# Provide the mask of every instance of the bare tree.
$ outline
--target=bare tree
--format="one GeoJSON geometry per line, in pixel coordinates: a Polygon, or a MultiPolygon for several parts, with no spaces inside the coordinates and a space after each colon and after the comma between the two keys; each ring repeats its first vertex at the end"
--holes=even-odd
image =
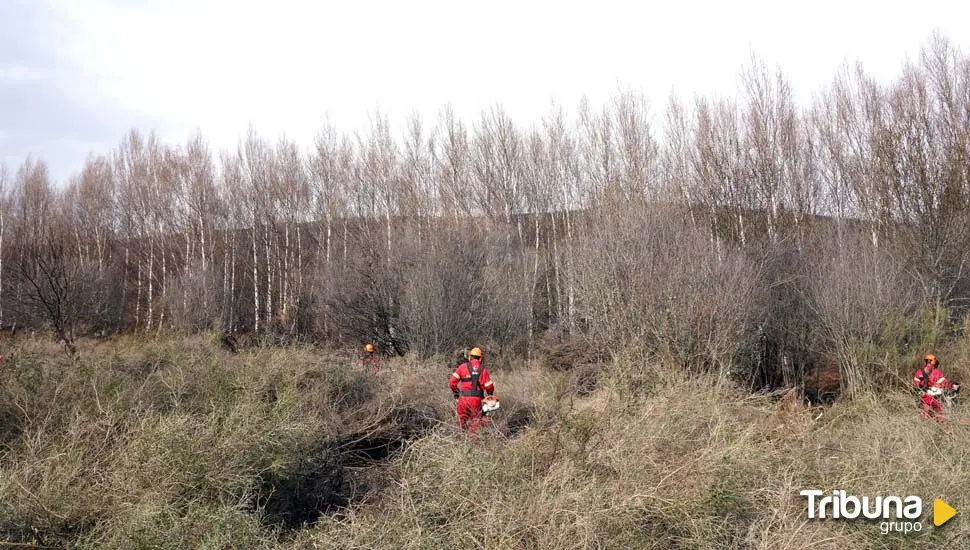
{"type": "Polygon", "coordinates": [[[608,109],[604,108],[600,115],[593,114],[588,101],[582,101],[579,108],[578,132],[577,139],[580,156],[580,167],[585,194],[581,200],[587,208],[595,208],[612,195],[616,195],[618,190],[618,163],[615,148],[614,130],[608,109]]]}
{"type": "Polygon", "coordinates": [[[704,205],[703,200],[698,196],[699,190],[696,185],[691,184],[692,176],[691,158],[692,130],[693,122],[691,121],[684,105],[676,95],[670,94],[665,115],[664,144],[662,151],[661,169],[666,187],[666,197],[678,197],[686,207],[692,224],[695,228],[699,228],[698,214],[695,209],[704,205]]]}
{"type": "Polygon", "coordinates": [[[807,259],[804,265],[807,298],[828,349],[833,350],[837,359],[843,394],[848,397],[858,396],[875,390],[890,379],[893,366],[886,362],[891,346],[899,343],[882,340],[886,321],[914,314],[922,302],[919,290],[904,260],[898,256],[902,251],[886,243],[874,249],[863,231],[844,232],[842,248],[848,256],[843,259],[833,258],[826,252],[834,247],[829,241],[832,232],[818,234],[817,243],[813,246],[817,256],[807,259]]]}
{"type": "Polygon", "coordinates": [[[856,92],[854,96],[850,88],[853,84],[850,73],[842,73],[835,82],[836,99],[840,104],[837,110],[839,135],[846,149],[847,160],[846,164],[848,180],[852,193],[853,215],[861,217],[869,222],[872,247],[879,248],[880,236],[889,237],[890,232],[891,208],[881,181],[878,137],[885,126],[885,98],[883,92],[873,78],[865,74],[861,66],[857,66],[854,73],[856,92]]]}
{"type": "Polygon", "coordinates": [[[814,204],[820,213],[831,217],[836,227],[836,241],[835,246],[841,259],[846,219],[859,215],[851,181],[853,172],[853,155],[849,148],[849,141],[843,138],[845,114],[850,101],[843,86],[834,86],[815,100],[810,116],[814,147],[814,159],[821,188],[821,198],[814,204]]]}
{"type": "Polygon", "coordinates": [[[72,257],[81,264],[85,277],[92,286],[86,310],[82,312],[81,318],[91,329],[102,333],[108,330],[118,330],[122,321],[120,286],[114,268],[114,251],[118,237],[114,187],[111,172],[110,162],[106,158],[89,156],[82,171],[70,179],[66,187],[58,193],[63,215],[62,222],[69,226],[73,243],[72,257]]]}
{"type": "Polygon", "coordinates": [[[168,270],[169,258],[164,235],[172,232],[171,200],[173,184],[172,167],[167,149],[154,132],[144,139],[137,130],[131,130],[115,153],[113,172],[122,214],[121,224],[127,237],[125,245],[125,272],[127,278],[133,254],[136,268],[135,326],[143,326],[147,329],[160,328],[164,322],[164,313],[156,310],[156,301],[163,293],[168,270]]]}
{"type": "Polygon", "coordinates": [[[51,226],[44,229],[38,240],[20,241],[18,248],[19,264],[19,273],[26,298],[35,306],[39,308],[57,338],[65,347],[70,357],[77,358],[75,327],[80,313],[77,284],[80,277],[78,261],[71,256],[69,240],[60,228],[51,226]]]}
{"type": "MultiPolygon", "coordinates": [[[[425,235],[430,235],[433,226],[431,220],[439,215],[439,210],[436,206],[437,192],[434,186],[435,182],[432,176],[431,153],[434,147],[430,137],[426,136],[422,120],[417,113],[407,119],[407,127],[401,161],[400,189],[401,211],[410,220],[413,216],[417,242],[419,249],[425,241],[425,235]]],[[[428,239],[432,248],[435,244],[435,239],[428,239]]]]}
{"type": "Polygon", "coordinates": [[[738,109],[732,101],[720,101],[714,104],[700,98],[697,102],[697,115],[691,159],[692,170],[698,189],[693,194],[701,199],[708,213],[711,226],[711,236],[716,257],[723,257],[722,240],[734,228],[733,237],[742,249],[747,245],[745,214],[752,210],[752,194],[744,173],[742,144],[738,109]]]}
{"type": "Polygon", "coordinates": [[[251,127],[248,131],[245,142],[241,143],[237,152],[245,199],[247,222],[250,233],[250,242],[253,302],[253,330],[258,333],[261,329],[272,317],[273,300],[271,295],[274,275],[273,265],[270,259],[271,243],[270,231],[273,220],[270,205],[266,199],[270,196],[270,182],[273,159],[273,154],[267,143],[256,135],[255,129],[251,127]]]}
{"type": "Polygon", "coordinates": [[[324,265],[330,266],[333,252],[334,232],[334,219],[348,214],[344,187],[349,178],[346,164],[341,161],[340,139],[334,126],[328,120],[315,138],[315,150],[310,162],[314,194],[315,212],[317,217],[324,220],[324,235],[319,241],[323,251],[324,265]]]}
{"type": "Polygon", "coordinates": [[[173,282],[181,287],[181,297],[170,296],[169,307],[180,309],[179,317],[183,323],[195,328],[207,327],[214,313],[210,308],[215,297],[214,248],[214,233],[219,217],[219,201],[214,162],[207,144],[200,133],[196,131],[182,148],[168,150],[167,160],[170,164],[170,176],[172,180],[170,225],[175,233],[180,236],[182,243],[180,247],[171,246],[174,259],[176,250],[181,249],[181,261],[176,264],[178,280],[173,282]]]}
{"type": "Polygon", "coordinates": [[[449,210],[457,228],[462,220],[471,217],[471,149],[468,132],[463,123],[455,118],[454,111],[448,106],[441,116],[439,133],[441,137],[436,143],[433,159],[437,167],[438,193],[442,207],[449,210]]]}
{"type": "Polygon", "coordinates": [[[495,224],[504,226],[505,248],[505,264],[508,270],[508,276],[512,276],[513,226],[518,236],[517,242],[522,242],[522,229],[520,213],[524,210],[522,203],[522,164],[523,154],[522,139],[512,120],[503,109],[496,107],[483,113],[473,141],[474,191],[475,204],[486,219],[485,227],[487,235],[495,224]]]}
{"type": "Polygon", "coordinates": [[[144,178],[147,171],[142,155],[142,139],[139,132],[132,130],[124,139],[112,156],[114,185],[117,190],[120,217],[119,226],[123,239],[123,274],[122,291],[125,302],[124,308],[127,304],[128,286],[133,255],[137,266],[136,290],[133,325],[138,328],[140,322],[142,283],[142,267],[140,242],[144,235],[142,223],[143,217],[137,197],[137,188],[140,180],[144,178]]]}
{"type": "Polygon", "coordinates": [[[383,214],[385,224],[386,262],[390,265],[395,257],[394,251],[392,218],[399,214],[400,202],[400,193],[399,176],[397,172],[398,150],[392,137],[387,116],[379,112],[374,115],[366,140],[363,136],[358,139],[360,159],[359,186],[360,194],[357,198],[370,204],[365,213],[367,217],[383,214]]]}
{"type": "MultiPolygon", "coordinates": [[[[547,269],[546,284],[555,288],[547,290],[548,300],[552,300],[555,294],[556,311],[555,319],[564,324],[565,329],[571,333],[576,332],[576,296],[574,280],[574,244],[578,235],[574,225],[574,211],[580,207],[581,174],[576,141],[569,133],[565,113],[561,107],[553,105],[551,112],[543,121],[548,159],[544,182],[539,184],[545,188],[541,192],[547,193],[551,231],[550,235],[552,260],[552,276],[547,269]],[[562,234],[557,221],[558,217],[562,218],[562,234]]],[[[549,316],[554,317],[551,310],[549,316]]]]}
{"type": "MultiPolygon", "coordinates": [[[[243,314],[240,310],[240,302],[242,282],[246,267],[241,261],[249,254],[249,247],[245,240],[245,232],[246,227],[254,236],[256,215],[247,207],[249,203],[243,163],[238,154],[222,151],[220,157],[222,190],[226,207],[223,291],[224,325],[229,332],[237,332],[242,322],[243,314]]],[[[258,329],[258,314],[251,316],[258,329]]],[[[254,287],[258,286],[255,279],[254,287]]],[[[256,296],[258,291],[253,291],[256,296]]]]}
{"type": "Polygon", "coordinates": [[[620,194],[626,202],[655,201],[662,197],[657,180],[659,164],[659,147],[654,138],[649,120],[649,106],[645,96],[628,91],[619,93],[614,99],[612,115],[614,119],[612,126],[616,128],[616,133],[610,136],[617,141],[613,147],[618,152],[619,172],[617,182],[620,194]]]}
{"type": "Polygon", "coordinates": [[[958,85],[953,54],[945,43],[937,42],[933,51],[924,50],[922,66],[907,62],[902,76],[888,92],[886,121],[879,134],[880,170],[886,203],[892,206],[887,216],[898,237],[908,242],[927,293],[938,306],[952,299],[955,286],[965,277],[969,257],[966,250],[970,242],[970,195],[967,191],[966,148],[955,127],[956,119],[951,97],[958,85]]]}
{"type": "Polygon", "coordinates": [[[798,139],[797,118],[793,101],[791,87],[779,69],[771,76],[762,62],[753,57],[751,67],[744,71],[742,80],[746,94],[744,134],[743,139],[745,173],[754,185],[756,196],[752,206],[766,214],[768,236],[772,243],[777,243],[784,197],[796,188],[798,175],[797,162],[798,139]]]}
{"type": "Polygon", "coordinates": [[[72,255],[72,241],[71,230],[51,183],[46,165],[43,161],[35,162],[30,156],[19,170],[14,185],[19,220],[15,227],[13,238],[19,290],[29,313],[37,312],[49,325],[70,356],[76,359],[75,328],[82,305],[81,299],[83,290],[80,286],[79,260],[72,255]]]}
{"type": "MultiPolygon", "coordinates": [[[[349,242],[349,220],[351,212],[350,201],[354,151],[351,143],[346,136],[341,137],[330,121],[325,121],[314,142],[315,146],[309,162],[313,195],[314,213],[318,222],[322,221],[322,234],[317,234],[317,250],[312,293],[314,297],[323,296],[323,306],[327,307],[328,297],[335,293],[334,275],[338,272],[337,267],[346,268],[349,242]],[[343,229],[339,238],[342,243],[341,262],[333,260],[337,250],[334,243],[338,240],[338,227],[343,229]]],[[[330,333],[332,321],[329,310],[325,310],[322,316],[322,328],[325,335],[330,333]]]]}
{"type": "Polygon", "coordinates": [[[12,203],[9,198],[10,188],[8,181],[10,177],[6,163],[0,162],[0,327],[4,326],[4,311],[3,307],[5,298],[4,290],[3,267],[4,267],[3,260],[5,252],[4,245],[4,236],[9,218],[8,212],[12,203]]]}
{"type": "Polygon", "coordinates": [[[550,203],[554,176],[548,146],[539,130],[533,130],[526,139],[525,179],[526,183],[524,193],[527,208],[532,214],[534,238],[531,250],[526,247],[524,242],[520,243],[525,261],[531,255],[531,270],[524,278],[525,284],[525,293],[528,297],[527,338],[528,347],[527,360],[531,363],[536,337],[536,320],[537,314],[536,301],[539,279],[539,269],[544,256],[548,259],[548,252],[541,249],[543,238],[543,218],[548,216],[554,220],[555,212],[551,212],[550,203]]]}

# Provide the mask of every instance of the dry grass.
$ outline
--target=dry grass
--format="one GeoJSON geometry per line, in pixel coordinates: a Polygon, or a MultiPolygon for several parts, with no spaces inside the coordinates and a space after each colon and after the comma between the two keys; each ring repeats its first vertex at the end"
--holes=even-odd
{"type": "Polygon", "coordinates": [[[355,369],[352,354],[340,357],[308,349],[255,349],[236,355],[223,353],[211,339],[141,341],[124,337],[108,344],[83,344],[82,364],[73,367],[60,359],[61,352],[39,341],[18,342],[2,372],[4,446],[0,452],[0,534],[5,540],[80,547],[139,548],[454,548],[525,549],[536,548],[903,548],[960,541],[970,528],[960,517],[938,530],[925,518],[921,534],[881,534],[878,523],[808,520],[802,489],[842,490],[859,495],[915,494],[924,498],[924,518],[931,517],[931,500],[939,496],[960,510],[967,508],[970,426],[922,421],[904,394],[840,404],[819,412],[791,401],[744,395],[728,385],[697,378],[664,380],[630,368],[604,367],[591,394],[579,379],[590,374],[492,366],[503,408],[477,440],[457,437],[448,382],[452,360],[420,361],[412,357],[386,361],[379,376],[355,369]],[[279,513],[308,502],[320,507],[337,503],[314,524],[280,524],[279,513]],[[398,453],[361,457],[364,442],[411,439],[398,453]],[[273,502],[267,482],[292,500],[273,502]],[[429,431],[413,429],[424,421],[429,431]]]}

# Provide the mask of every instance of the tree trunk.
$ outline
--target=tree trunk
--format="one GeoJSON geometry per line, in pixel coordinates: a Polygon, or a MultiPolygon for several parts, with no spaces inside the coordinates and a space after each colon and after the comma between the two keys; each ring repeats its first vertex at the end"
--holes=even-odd
{"type": "Polygon", "coordinates": [[[269,226],[263,233],[263,246],[265,265],[266,287],[266,292],[264,297],[265,307],[264,320],[268,326],[273,320],[273,286],[276,275],[271,259],[271,248],[269,226]]]}
{"type": "Polygon", "coordinates": [[[200,213],[199,222],[200,246],[201,267],[202,275],[203,292],[202,296],[203,302],[203,310],[208,312],[208,287],[207,283],[208,275],[208,257],[206,249],[207,245],[206,228],[205,221],[200,213]]]}
{"type": "Polygon", "coordinates": [[[259,281],[259,272],[258,267],[259,261],[258,254],[256,233],[258,225],[254,222],[252,229],[252,251],[253,273],[254,310],[253,312],[254,320],[254,332],[258,333],[260,329],[260,318],[259,281]]]}
{"type": "Polygon", "coordinates": [[[154,272],[154,257],[155,253],[154,248],[154,236],[149,236],[149,258],[147,278],[148,288],[147,286],[146,330],[151,330],[154,318],[153,304],[154,280],[153,274],[154,272]]]}
{"type": "Polygon", "coordinates": [[[540,230],[539,213],[535,212],[535,235],[534,251],[535,255],[533,264],[529,302],[530,306],[529,310],[528,329],[528,355],[527,360],[531,366],[533,359],[533,352],[535,339],[534,335],[535,329],[535,291],[536,291],[540,249],[540,230]]]}

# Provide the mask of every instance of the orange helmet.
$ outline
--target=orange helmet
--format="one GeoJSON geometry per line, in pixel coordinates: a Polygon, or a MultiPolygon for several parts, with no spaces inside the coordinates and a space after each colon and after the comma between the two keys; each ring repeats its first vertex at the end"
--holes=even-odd
{"type": "Polygon", "coordinates": [[[478,347],[473,347],[469,352],[468,354],[469,358],[479,358],[479,360],[482,356],[482,350],[478,347]]]}
{"type": "Polygon", "coordinates": [[[365,345],[364,348],[366,352],[370,353],[374,352],[374,345],[369,343],[365,345]]]}
{"type": "Polygon", "coordinates": [[[938,366],[938,361],[934,354],[926,354],[924,357],[924,363],[929,363],[934,367],[938,366]]]}

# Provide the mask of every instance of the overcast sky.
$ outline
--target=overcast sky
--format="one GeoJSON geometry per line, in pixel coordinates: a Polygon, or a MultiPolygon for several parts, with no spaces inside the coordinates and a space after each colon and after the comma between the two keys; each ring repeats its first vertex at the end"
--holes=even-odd
{"type": "Polygon", "coordinates": [[[80,169],[88,152],[106,153],[115,147],[131,127],[157,131],[169,142],[182,142],[198,127],[215,148],[232,147],[251,122],[264,137],[274,138],[282,132],[308,145],[326,114],[344,131],[361,129],[378,107],[396,123],[415,110],[432,123],[447,102],[470,123],[489,105],[501,104],[524,126],[546,115],[551,98],[573,109],[584,93],[597,105],[619,88],[641,90],[651,98],[659,116],[669,94],[735,94],[737,76],[752,52],[784,69],[804,105],[831,80],[843,62],[860,60],[877,78],[893,79],[907,55],[914,57],[936,29],[965,49],[970,41],[970,2],[929,0],[900,4],[852,0],[803,2],[678,0],[665,2],[494,0],[490,2],[349,0],[345,2],[279,0],[0,0],[0,160],[15,170],[30,152],[47,160],[58,182],[80,169]]]}

